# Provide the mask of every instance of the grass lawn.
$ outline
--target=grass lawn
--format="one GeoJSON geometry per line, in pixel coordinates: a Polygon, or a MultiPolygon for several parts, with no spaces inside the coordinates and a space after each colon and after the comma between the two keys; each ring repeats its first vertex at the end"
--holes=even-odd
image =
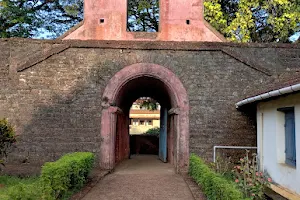
{"type": "MultiPolygon", "coordinates": [[[[38,182],[39,177],[35,177],[21,178],[11,176],[3,175],[5,176],[0,176],[0,199],[3,200],[8,200],[9,198],[8,193],[13,192],[15,191],[13,190],[17,190],[17,189],[13,187],[19,184],[29,185],[33,185],[38,182]]],[[[34,187],[31,188],[34,189],[34,187]]],[[[34,192],[33,190],[32,192],[34,192]]]]}

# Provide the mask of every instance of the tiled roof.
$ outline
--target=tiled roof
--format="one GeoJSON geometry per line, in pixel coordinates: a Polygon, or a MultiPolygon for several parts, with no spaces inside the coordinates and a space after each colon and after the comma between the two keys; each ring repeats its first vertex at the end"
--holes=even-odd
{"type": "Polygon", "coordinates": [[[279,96],[292,93],[299,92],[300,90],[299,88],[300,84],[300,75],[296,74],[295,76],[285,79],[280,80],[282,81],[273,82],[254,94],[250,95],[242,100],[242,101],[237,102],[236,105],[237,108],[248,104],[256,103],[260,101],[268,99],[272,99],[279,96]]]}
{"type": "Polygon", "coordinates": [[[160,114],[160,111],[158,110],[153,111],[147,110],[132,110],[134,109],[130,110],[130,114],[160,114]]]}

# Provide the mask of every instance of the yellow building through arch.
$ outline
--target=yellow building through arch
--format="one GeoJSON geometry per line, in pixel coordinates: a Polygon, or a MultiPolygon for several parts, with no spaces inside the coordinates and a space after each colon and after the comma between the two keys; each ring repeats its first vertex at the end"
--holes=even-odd
{"type": "Polygon", "coordinates": [[[146,133],[149,129],[155,128],[159,128],[160,126],[160,107],[159,105],[157,110],[149,110],[141,108],[141,107],[138,103],[134,102],[130,110],[130,116],[129,114],[130,120],[130,126],[129,124],[130,130],[130,135],[138,135],[146,133]]]}

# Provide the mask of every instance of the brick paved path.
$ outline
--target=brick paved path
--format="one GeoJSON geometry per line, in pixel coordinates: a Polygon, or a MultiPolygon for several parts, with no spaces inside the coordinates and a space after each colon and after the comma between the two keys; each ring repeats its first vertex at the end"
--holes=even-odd
{"type": "Polygon", "coordinates": [[[113,173],[106,176],[82,199],[85,200],[194,200],[193,196],[188,186],[181,175],[175,174],[173,167],[169,164],[163,163],[155,156],[143,156],[139,155],[132,158],[132,159],[125,161],[119,165],[113,173]]]}

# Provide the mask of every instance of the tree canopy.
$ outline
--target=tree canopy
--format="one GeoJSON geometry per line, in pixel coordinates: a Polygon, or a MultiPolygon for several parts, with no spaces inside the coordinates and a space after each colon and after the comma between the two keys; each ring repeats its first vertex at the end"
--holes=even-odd
{"type": "Polygon", "coordinates": [[[60,35],[74,25],[79,22],[83,19],[83,0],[0,0],[0,37],[45,37],[43,33],[47,33],[49,35],[46,37],[54,38],[60,35]]]}
{"type": "Polygon", "coordinates": [[[153,32],[157,32],[159,28],[159,0],[128,0],[128,17],[127,30],[130,31],[134,31],[153,32]]]}
{"type": "Polygon", "coordinates": [[[296,33],[300,31],[300,0],[207,0],[204,2],[205,10],[205,18],[210,23],[227,38],[233,41],[246,42],[289,42],[289,38],[296,33]]]}
{"type": "Polygon", "coordinates": [[[140,104],[140,107],[141,109],[152,110],[152,111],[160,109],[159,108],[159,103],[155,100],[153,98],[147,97],[141,97],[135,101],[139,106],[140,104]]]}
{"type": "MultiPolygon", "coordinates": [[[[300,33],[300,0],[205,0],[204,4],[205,8],[205,19],[210,23],[228,39],[237,42],[289,42],[289,39],[296,33],[300,33]]],[[[83,19],[83,0],[0,0],[0,37],[34,37],[39,38],[46,37],[55,38],[83,19]]],[[[159,27],[159,0],[128,0],[128,22],[127,27],[128,31],[144,31],[151,32],[158,31],[159,27]]]]}

